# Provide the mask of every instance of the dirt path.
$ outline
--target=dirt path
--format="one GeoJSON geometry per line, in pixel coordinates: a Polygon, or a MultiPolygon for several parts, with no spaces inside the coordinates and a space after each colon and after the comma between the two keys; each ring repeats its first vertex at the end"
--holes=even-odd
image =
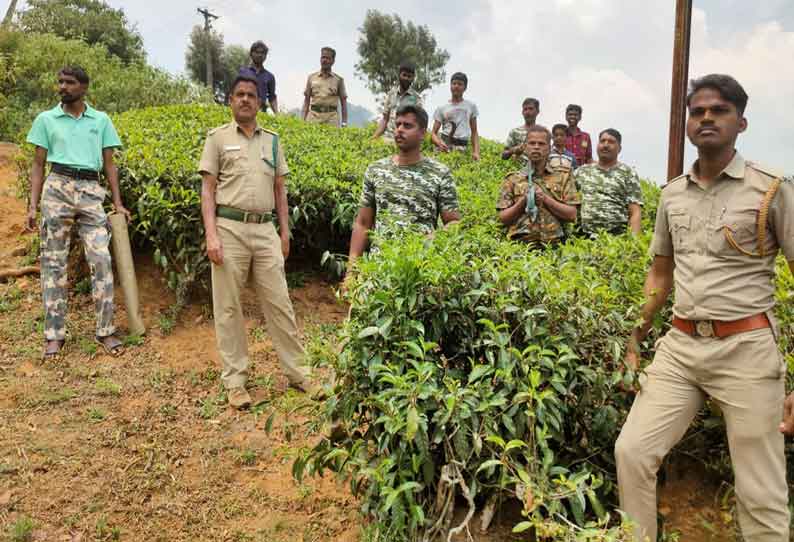
{"type": "MultiPolygon", "coordinates": [[[[29,520],[34,541],[128,540],[132,541],[359,542],[361,518],[347,487],[329,477],[296,483],[291,476],[292,458],[320,437],[304,432],[299,409],[312,406],[303,395],[289,391],[251,297],[245,302],[252,362],[251,383],[263,403],[246,414],[227,409],[220,385],[214,330],[205,305],[190,305],[177,323],[167,321],[165,310],[173,301],[155,266],[142,255],[137,262],[143,314],[150,332],[141,344],[131,344],[119,359],[99,354],[92,342],[94,315],[89,293],[73,288],[69,302],[69,339],[63,356],[55,362],[39,362],[42,329],[38,277],[26,277],[0,285],[0,527],[3,537],[29,520]],[[275,411],[272,433],[264,432],[266,419],[275,411]],[[168,335],[157,332],[176,324],[168,335]]],[[[687,541],[724,540],[703,525],[721,521],[713,503],[714,492],[695,474],[662,489],[662,508],[687,541]]],[[[25,204],[14,197],[14,175],[9,159],[14,148],[0,143],[0,268],[21,265],[30,238],[22,233],[25,204]]],[[[318,278],[295,273],[291,292],[301,328],[339,323],[347,311],[336,302],[331,286],[318,278]]],[[[511,541],[509,520],[478,541],[511,541]]],[[[124,330],[127,318],[122,304],[117,311],[117,323],[124,330]]]]}

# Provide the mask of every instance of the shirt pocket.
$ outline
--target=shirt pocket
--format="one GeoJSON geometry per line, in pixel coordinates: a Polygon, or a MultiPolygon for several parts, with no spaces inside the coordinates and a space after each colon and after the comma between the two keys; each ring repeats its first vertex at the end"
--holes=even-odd
{"type": "Polygon", "coordinates": [[[243,174],[245,170],[247,157],[241,149],[229,149],[222,151],[220,158],[220,169],[219,182],[231,176],[235,176],[243,174]]]}
{"type": "Polygon", "coordinates": [[[670,211],[669,218],[669,230],[673,243],[674,251],[678,253],[685,253],[691,251],[692,241],[692,217],[685,210],[677,209],[670,211]]]}
{"type": "Polygon", "coordinates": [[[750,253],[754,254],[758,253],[757,217],[756,212],[750,210],[728,214],[718,224],[714,237],[714,244],[712,249],[715,253],[733,255],[740,253],[750,253]]]}

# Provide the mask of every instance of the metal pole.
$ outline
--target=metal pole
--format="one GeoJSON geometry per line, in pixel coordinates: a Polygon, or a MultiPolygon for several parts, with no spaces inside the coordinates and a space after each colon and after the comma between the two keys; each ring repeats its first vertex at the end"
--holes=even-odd
{"type": "Polygon", "coordinates": [[[677,0],[676,12],[672,78],[669,143],[667,181],[683,173],[684,149],[686,110],[686,96],[687,90],[690,47],[692,0],[677,0]]]}
{"type": "Polygon", "coordinates": [[[206,9],[197,8],[197,11],[204,17],[205,21],[204,29],[205,33],[206,45],[205,57],[206,65],[206,81],[207,85],[214,94],[213,68],[212,59],[212,46],[211,25],[211,21],[220,17],[211,13],[206,9]]]}

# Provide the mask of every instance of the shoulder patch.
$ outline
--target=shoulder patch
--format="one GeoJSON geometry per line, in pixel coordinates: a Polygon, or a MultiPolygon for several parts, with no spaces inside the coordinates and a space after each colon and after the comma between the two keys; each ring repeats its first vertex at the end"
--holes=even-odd
{"type": "Polygon", "coordinates": [[[746,161],[746,165],[751,168],[764,174],[774,178],[781,178],[784,176],[782,171],[767,167],[752,161],[746,161]]]}

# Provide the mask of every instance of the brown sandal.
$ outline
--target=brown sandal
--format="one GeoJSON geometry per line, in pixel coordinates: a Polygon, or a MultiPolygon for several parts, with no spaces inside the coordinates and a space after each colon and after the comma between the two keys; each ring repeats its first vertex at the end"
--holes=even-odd
{"type": "Polygon", "coordinates": [[[124,350],[124,346],[122,341],[118,339],[115,335],[112,334],[107,336],[101,337],[95,336],[95,342],[102,347],[106,354],[116,357],[122,354],[124,350]]]}
{"type": "Polygon", "coordinates": [[[57,357],[63,347],[65,340],[46,340],[44,349],[42,353],[42,360],[51,359],[57,357]]]}

